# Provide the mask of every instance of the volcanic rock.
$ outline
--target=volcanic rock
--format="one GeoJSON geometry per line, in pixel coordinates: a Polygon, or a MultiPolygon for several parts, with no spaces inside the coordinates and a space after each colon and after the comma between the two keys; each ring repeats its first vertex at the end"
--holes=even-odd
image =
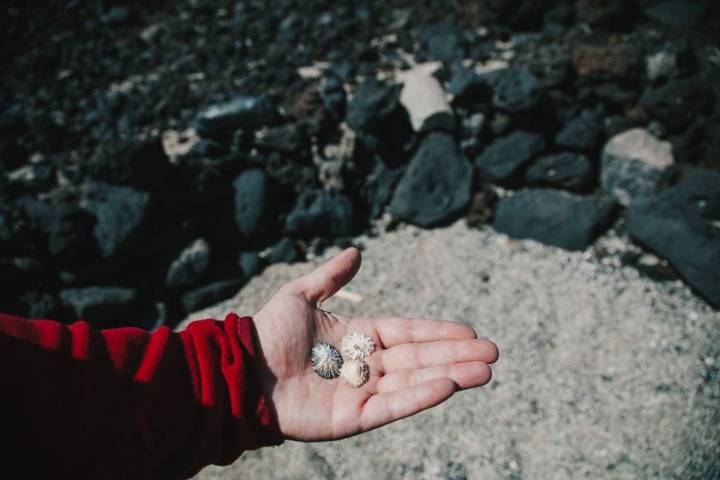
{"type": "Polygon", "coordinates": [[[167,286],[173,288],[190,286],[198,283],[205,274],[209,265],[211,251],[208,243],[204,239],[200,238],[182,250],[178,257],[172,262],[168,269],[165,282],[167,286]]]}
{"type": "Polygon", "coordinates": [[[475,163],[479,168],[481,173],[485,178],[495,182],[507,184],[513,182],[523,167],[545,148],[545,142],[539,134],[523,131],[516,131],[493,142],[475,159],[475,163]]]}
{"type": "Polygon", "coordinates": [[[390,205],[390,210],[392,214],[405,221],[426,227],[430,227],[451,221],[462,213],[468,204],[472,179],[472,168],[460,151],[451,135],[439,132],[432,132],[423,140],[398,185],[390,205]]]}
{"type": "Polygon", "coordinates": [[[110,327],[128,321],[128,317],[134,313],[138,306],[138,294],[133,288],[118,287],[92,286],[88,287],[67,289],[60,291],[59,296],[62,303],[72,309],[75,318],[85,320],[94,326],[100,328],[110,327]]]}
{"type": "Polygon", "coordinates": [[[593,152],[600,146],[604,136],[604,128],[597,117],[593,114],[586,111],[579,116],[569,121],[557,135],[554,142],[560,147],[583,152],[593,152]]]}
{"type": "Polygon", "coordinates": [[[180,302],[186,314],[216,303],[232,296],[241,288],[244,282],[241,278],[225,280],[212,283],[185,293],[180,296],[180,302]]]}
{"type": "Polygon", "coordinates": [[[537,104],[540,94],[540,85],[536,77],[528,71],[520,67],[511,66],[510,67],[492,71],[481,76],[492,88],[493,92],[492,101],[493,106],[498,109],[510,113],[520,113],[534,108],[537,104]]]}
{"type": "Polygon", "coordinates": [[[299,196],[295,205],[286,218],[285,229],[292,235],[304,237],[330,237],[345,236],[351,234],[353,230],[353,207],[350,199],[341,193],[324,191],[307,192],[299,196]]]}
{"type": "Polygon", "coordinates": [[[266,173],[259,169],[250,169],[244,171],[234,179],[233,186],[235,191],[234,206],[234,215],[236,226],[244,238],[257,238],[263,234],[268,223],[268,181],[266,173]]]}
{"type": "Polygon", "coordinates": [[[583,250],[611,224],[615,203],[610,199],[598,197],[584,197],[557,190],[538,189],[521,191],[500,200],[495,213],[494,228],[515,238],[528,238],[569,250],[583,250]]]}
{"type": "Polygon", "coordinates": [[[592,182],[593,167],[590,161],[585,155],[566,152],[538,157],[527,170],[525,178],[528,185],[560,188],[573,191],[582,191],[587,189],[592,182]]]}
{"type": "Polygon", "coordinates": [[[613,196],[622,204],[628,206],[635,198],[653,193],[657,190],[664,177],[664,171],[673,164],[672,148],[670,143],[658,139],[644,129],[635,128],[616,135],[609,140],[603,149],[601,171],[601,184],[604,191],[613,196]]]}
{"type": "Polygon", "coordinates": [[[720,172],[707,170],[697,169],[690,171],[684,179],[673,188],[635,201],[628,210],[628,229],[633,238],[668,260],[693,288],[709,301],[716,308],[720,308],[720,221],[720,172]]]}
{"type": "Polygon", "coordinates": [[[138,190],[131,187],[112,185],[99,182],[88,182],[82,186],[81,206],[87,211],[92,213],[96,219],[94,230],[94,235],[103,257],[107,258],[116,254],[120,249],[125,248],[139,236],[148,213],[151,197],[149,193],[138,190]]]}

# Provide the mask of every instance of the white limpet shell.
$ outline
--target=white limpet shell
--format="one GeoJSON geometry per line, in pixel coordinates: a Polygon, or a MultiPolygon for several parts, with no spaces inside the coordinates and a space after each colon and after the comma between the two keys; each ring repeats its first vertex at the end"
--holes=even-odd
{"type": "Polygon", "coordinates": [[[341,349],[342,353],[347,357],[354,360],[362,360],[368,357],[375,349],[375,343],[372,338],[366,335],[355,332],[351,332],[342,338],[341,349]]]}
{"type": "Polygon", "coordinates": [[[337,378],[340,374],[343,361],[341,354],[333,345],[323,342],[314,343],[311,353],[311,361],[313,369],[320,377],[327,379],[337,378]]]}
{"type": "Polygon", "coordinates": [[[350,385],[355,388],[362,386],[368,379],[369,375],[369,367],[363,360],[350,360],[343,363],[340,374],[343,379],[350,385]]]}

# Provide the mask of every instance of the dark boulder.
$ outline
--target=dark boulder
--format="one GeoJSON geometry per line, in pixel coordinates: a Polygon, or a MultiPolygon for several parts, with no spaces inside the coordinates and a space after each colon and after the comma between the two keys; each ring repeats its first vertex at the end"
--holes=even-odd
{"type": "Polygon", "coordinates": [[[574,191],[585,191],[591,186],[593,178],[593,167],[591,162],[585,155],[567,152],[563,152],[540,157],[533,162],[526,172],[525,178],[528,185],[558,188],[574,191]]]}
{"type": "Polygon", "coordinates": [[[592,243],[597,236],[607,229],[613,219],[614,201],[600,197],[584,197],[557,190],[538,189],[521,191],[500,200],[495,213],[494,228],[515,238],[536,240],[543,243],[560,247],[569,250],[582,250],[592,243]]]}
{"type": "MultiPolygon", "coordinates": [[[[47,240],[47,251],[61,263],[73,262],[81,258],[85,260],[97,254],[96,242],[93,238],[93,228],[96,228],[96,219],[79,205],[76,192],[68,189],[60,188],[51,192],[40,200],[30,196],[24,196],[18,199],[16,204],[20,214],[28,223],[29,228],[33,231],[40,232],[47,240]]],[[[22,223],[12,222],[10,235],[13,241],[18,237],[22,237],[22,223]]]]}
{"type": "Polygon", "coordinates": [[[591,153],[599,148],[604,138],[604,128],[598,117],[592,113],[587,111],[569,121],[557,135],[555,138],[555,144],[562,148],[584,152],[591,153]]]}
{"type": "Polygon", "coordinates": [[[317,191],[313,192],[305,192],[299,196],[295,205],[286,218],[285,227],[286,231],[292,235],[303,237],[333,237],[350,235],[354,229],[353,206],[349,198],[340,193],[325,191],[317,191]]]}
{"type": "Polygon", "coordinates": [[[268,218],[269,213],[268,202],[268,181],[266,173],[259,169],[250,169],[244,171],[234,180],[233,185],[235,190],[234,213],[235,222],[240,233],[246,238],[257,238],[264,234],[269,223],[268,218]]]}
{"type": "Polygon", "coordinates": [[[461,59],[465,57],[463,37],[463,33],[461,29],[449,23],[437,23],[426,28],[422,39],[428,53],[428,59],[432,60],[447,61],[457,59],[461,59]]]}
{"type": "Polygon", "coordinates": [[[476,158],[475,162],[484,178],[497,183],[506,184],[512,184],[516,183],[517,178],[524,166],[545,149],[545,142],[539,134],[523,131],[516,131],[493,142],[476,158]]]}
{"type": "Polygon", "coordinates": [[[302,260],[302,253],[294,241],[288,237],[284,237],[275,244],[270,247],[267,253],[264,257],[264,259],[268,264],[281,263],[292,263],[302,260]]]}
{"type": "Polygon", "coordinates": [[[90,161],[85,168],[87,175],[94,180],[111,184],[132,186],[146,191],[165,190],[172,175],[173,169],[165,152],[161,140],[157,138],[140,141],[122,147],[109,158],[97,158],[90,161]]]}
{"type": "Polygon", "coordinates": [[[472,167],[460,151],[453,137],[445,133],[433,132],[426,136],[419,147],[397,187],[390,205],[391,213],[404,221],[426,227],[430,227],[449,222],[461,215],[468,205],[472,180],[472,167]]]}
{"type": "Polygon", "coordinates": [[[210,261],[211,250],[209,244],[204,239],[199,238],[180,252],[179,256],[171,263],[167,271],[165,283],[169,287],[174,288],[191,286],[199,283],[207,271],[210,261]]]}
{"type": "Polygon", "coordinates": [[[238,257],[238,266],[245,277],[249,278],[261,272],[264,267],[264,261],[260,257],[256,251],[246,251],[240,253],[238,257]]]}
{"type": "Polygon", "coordinates": [[[360,85],[351,100],[348,106],[348,110],[346,119],[349,126],[354,130],[360,132],[367,132],[375,130],[379,124],[383,123],[390,118],[399,105],[399,92],[397,88],[391,85],[380,82],[376,80],[370,80],[360,85]]]}
{"type": "Polygon", "coordinates": [[[127,248],[140,237],[149,211],[151,197],[149,193],[125,186],[112,185],[98,182],[88,182],[81,187],[81,206],[95,217],[94,235],[103,257],[107,258],[113,256],[121,250],[127,248]]]}
{"type": "Polygon", "coordinates": [[[672,81],[658,88],[649,88],[643,93],[640,102],[643,107],[650,117],[659,120],[672,129],[677,130],[681,129],[698,117],[705,107],[712,103],[712,91],[700,78],[692,78],[672,81]]]}
{"type": "Polygon", "coordinates": [[[492,89],[488,83],[479,75],[473,70],[458,62],[451,65],[450,70],[450,77],[447,88],[447,92],[453,96],[452,105],[470,108],[475,108],[484,103],[489,102],[492,97],[492,89]]]}
{"type": "Polygon", "coordinates": [[[510,113],[515,114],[531,110],[537,106],[540,96],[540,84],[537,78],[527,70],[521,67],[512,66],[487,73],[481,76],[482,80],[491,86],[493,92],[492,99],[492,105],[499,110],[510,113]]]}
{"type": "Polygon", "coordinates": [[[212,283],[185,293],[180,296],[180,302],[185,313],[188,314],[222,301],[236,294],[243,285],[244,280],[240,278],[225,280],[212,283]]]}
{"type": "Polygon", "coordinates": [[[710,302],[716,308],[720,308],[720,226],[718,222],[720,215],[720,172],[698,169],[690,171],[686,177],[673,188],[635,201],[628,211],[628,228],[631,235],[635,240],[651,249],[670,262],[691,287],[710,302]]]}
{"type": "Polygon", "coordinates": [[[59,296],[62,303],[71,309],[75,318],[85,320],[96,327],[103,328],[122,325],[132,321],[133,315],[139,307],[137,293],[133,288],[118,287],[94,286],[88,287],[67,289],[60,291],[59,296]]]}
{"type": "Polygon", "coordinates": [[[201,135],[210,137],[223,136],[228,134],[239,128],[252,129],[273,123],[279,115],[276,108],[269,98],[263,95],[257,96],[244,96],[240,95],[229,101],[210,106],[199,114],[197,121],[197,130],[201,135]]]}

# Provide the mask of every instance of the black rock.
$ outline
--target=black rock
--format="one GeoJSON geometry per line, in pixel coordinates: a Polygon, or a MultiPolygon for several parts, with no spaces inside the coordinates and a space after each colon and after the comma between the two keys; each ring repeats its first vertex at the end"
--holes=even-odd
{"type": "Polygon", "coordinates": [[[484,74],[480,77],[491,86],[493,91],[492,102],[493,106],[500,110],[511,113],[518,113],[530,110],[537,106],[540,95],[540,84],[535,76],[523,68],[513,66],[484,74]]]}
{"type": "Polygon", "coordinates": [[[223,136],[239,128],[252,129],[273,123],[279,115],[276,108],[267,96],[261,95],[259,96],[239,96],[229,101],[211,106],[200,113],[197,119],[197,131],[202,135],[211,137],[218,136],[223,136]]]}
{"type": "Polygon", "coordinates": [[[423,41],[428,53],[428,60],[434,60],[445,61],[464,58],[464,50],[462,30],[449,23],[440,23],[429,26],[425,31],[423,37],[423,41]]]}
{"type": "Polygon", "coordinates": [[[238,264],[239,268],[246,278],[249,278],[261,272],[264,267],[264,263],[258,254],[258,252],[252,251],[247,251],[239,253],[238,264]]]}
{"type": "Polygon", "coordinates": [[[290,153],[299,151],[306,147],[308,141],[305,133],[299,124],[289,124],[281,126],[273,127],[257,131],[255,135],[255,144],[264,148],[290,153]]]}
{"type": "Polygon", "coordinates": [[[372,171],[364,178],[364,183],[359,187],[360,195],[363,200],[369,207],[369,214],[371,219],[378,218],[382,213],[384,208],[392,198],[393,192],[396,185],[405,171],[405,167],[389,167],[383,161],[376,157],[374,162],[372,171]]]}
{"type": "Polygon", "coordinates": [[[178,257],[172,262],[168,269],[165,282],[168,287],[174,288],[191,286],[199,283],[207,271],[209,265],[211,252],[210,246],[204,239],[200,238],[182,250],[178,257]]]}
{"type": "Polygon", "coordinates": [[[461,215],[469,201],[472,178],[472,167],[462,154],[452,136],[439,132],[432,132],[424,138],[397,187],[390,206],[392,214],[405,221],[425,227],[430,227],[449,222],[461,215]]]}
{"type": "Polygon", "coordinates": [[[244,279],[238,278],[236,279],[225,280],[212,283],[185,293],[180,296],[180,302],[185,313],[188,314],[219,302],[232,296],[237,293],[244,283],[244,279]]]}
{"type": "Polygon", "coordinates": [[[712,103],[713,93],[704,82],[697,78],[691,78],[672,81],[658,88],[648,88],[643,94],[640,101],[642,106],[652,118],[659,120],[669,127],[674,130],[682,129],[695,119],[706,106],[712,103]]]}
{"type": "Polygon", "coordinates": [[[484,178],[497,183],[506,184],[516,183],[517,177],[525,165],[545,149],[545,142],[539,134],[523,131],[517,131],[495,141],[490,145],[476,158],[475,162],[484,178]]]}
{"type": "Polygon", "coordinates": [[[689,172],[686,178],[673,188],[633,202],[628,211],[628,229],[633,238],[669,261],[686,281],[692,287],[716,308],[720,308],[720,229],[717,222],[720,217],[720,172],[698,169],[689,172]]]}
{"type": "Polygon", "coordinates": [[[222,143],[211,139],[203,138],[193,145],[188,159],[185,159],[185,163],[190,163],[196,165],[199,163],[211,163],[209,162],[202,162],[192,161],[196,158],[217,158],[226,155],[229,151],[228,147],[222,143]]]}
{"type": "Polygon", "coordinates": [[[307,237],[333,237],[350,235],[353,231],[353,206],[349,198],[340,193],[324,191],[306,192],[299,196],[295,205],[286,218],[285,227],[286,231],[294,236],[307,237]]]}
{"type": "Polygon", "coordinates": [[[538,189],[521,191],[500,200],[495,213],[494,228],[515,238],[532,239],[569,250],[582,250],[592,243],[597,236],[607,229],[613,219],[614,205],[613,201],[605,198],[579,196],[557,190],[538,189]]]}
{"type": "Polygon", "coordinates": [[[585,155],[566,152],[543,156],[535,160],[526,172],[525,178],[528,185],[560,188],[573,191],[583,191],[588,189],[592,183],[593,169],[591,161],[585,155]]]}
{"type": "Polygon", "coordinates": [[[569,121],[557,135],[554,142],[560,147],[567,149],[591,153],[597,150],[603,142],[605,130],[603,126],[595,115],[589,112],[583,112],[581,115],[569,121]]]}
{"type": "Polygon", "coordinates": [[[479,228],[491,222],[494,216],[495,209],[498,201],[498,196],[492,188],[487,184],[482,186],[480,190],[474,193],[472,197],[466,218],[466,224],[470,227],[475,228],[479,228]]]}
{"type": "Polygon", "coordinates": [[[325,109],[338,121],[342,120],[345,116],[347,104],[346,95],[342,82],[337,76],[329,76],[324,79],[321,88],[321,94],[325,109]]]}
{"type": "Polygon", "coordinates": [[[302,255],[298,247],[293,240],[288,237],[284,237],[271,247],[268,253],[264,258],[268,264],[279,263],[293,263],[302,259],[302,255]]]}
{"type": "Polygon", "coordinates": [[[370,80],[360,85],[349,104],[346,120],[349,126],[354,130],[361,132],[372,132],[377,130],[377,127],[387,121],[399,107],[399,92],[396,87],[374,80],[370,80]]]}
{"type": "Polygon", "coordinates": [[[673,0],[659,2],[648,2],[644,9],[645,15],[652,20],[665,26],[676,29],[689,30],[695,29],[705,21],[707,13],[708,2],[700,0],[691,1],[673,0]]]}
{"type": "MultiPolygon", "coordinates": [[[[41,201],[29,196],[25,196],[18,199],[17,206],[34,230],[40,232],[47,237],[47,248],[51,256],[63,263],[73,262],[79,258],[86,260],[97,252],[96,242],[93,238],[93,229],[96,225],[96,219],[84,209],[80,208],[74,193],[63,189],[56,189],[41,201]]],[[[14,225],[10,233],[12,238],[19,235],[18,225],[14,225]]]]}
{"type": "Polygon", "coordinates": [[[113,287],[96,286],[90,287],[67,289],[60,291],[59,295],[62,303],[71,309],[75,317],[87,321],[97,328],[104,328],[119,325],[132,319],[132,314],[138,309],[138,295],[134,289],[123,287],[113,287]]]}
{"type": "Polygon", "coordinates": [[[261,236],[265,231],[268,224],[268,179],[264,171],[259,169],[250,169],[244,171],[234,180],[233,184],[235,191],[234,210],[234,218],[239,231],[246,238],[256,238],[261,236]]]}
{"type": "Polygon", "coordinates": [[[94,235],[103,257],[107,258],[113,256],[122,249],[127,247],[139,237],[150,206],[150,194],[130,187],[113,185],[97,182],[88,182],[82,186],[82,198],[81,202],[84,209],[93,214],[96,220],[94,235]]]}
{"type": "Polygon", "coordinates": [[[489,101],[492,97],[492,89],[488,83],[480,76],[476,72],[460,63],[453,63],[450,69],[450,79],[446,91],[454,96],[452,102],[454,106],[460,106],[470,108],[476,107],[481,104],[489,101]]]}

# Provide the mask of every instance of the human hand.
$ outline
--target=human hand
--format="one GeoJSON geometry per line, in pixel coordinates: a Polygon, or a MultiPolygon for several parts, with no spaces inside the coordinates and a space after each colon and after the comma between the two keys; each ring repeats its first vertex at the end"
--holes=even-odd
{"type": "Polygon", "coordinates": [[[498,348],[489,340],[478,340],[472,328],[455,322],[394,317],[380,318],[353,318],[321,310],[320,304],[349,282],[359,270],[361,259],[358,249],[349,248],[316,270],[282,287],[254,317],[262,358],[258,370],[262,388],[274,404],[281,432],[286,438],[306,441],[338,439],[373,429],[441,403],[458,390],[487,384],[491,377],[490,365],[498,359],[498,348]],[[368,381],[359,388],[353,388],[340,378],[326,380],[317,375],[311,367],[310,354],[313,343],[321,341],[333,344],[339,349],[342,337],[351,332],[363,333],[375,339],[376,349],[365,361],[371,370],[368,381]]]}

